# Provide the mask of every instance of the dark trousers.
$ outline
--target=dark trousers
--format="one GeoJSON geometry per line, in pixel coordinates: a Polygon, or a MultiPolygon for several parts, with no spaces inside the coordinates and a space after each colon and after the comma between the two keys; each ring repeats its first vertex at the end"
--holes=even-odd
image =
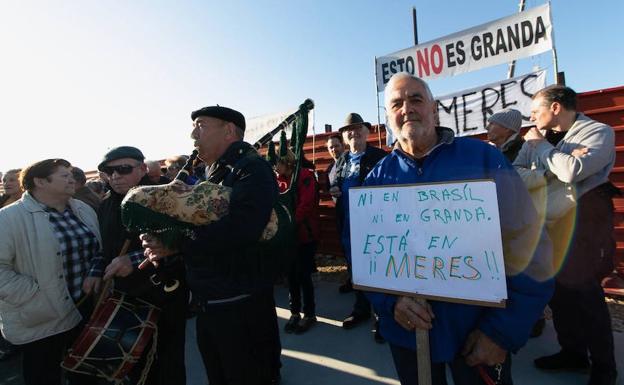
{"type": "Polygon", "coordinates": [[[8,352],[13,350],[17,348],[16,347],[6,340],[4,339],[2,335],[0,335],[0,355],[1,357],[2,353],[8,353],[8,352]]]}
{"type": "Polygon", "coordinates": [[[301,312],[302,304],[302,293],[303,295],[303,309],[304,315],[310,317],[315,316],[315,307],[314,288],[311,276],[314,266],[314,257],[316,250],[316,241],[311,243],[301,244],[297,246],[297,253],[290,267],[288,276],[289,294],[289,304],[291,313],[297,315],[301,312]]]}
{"type": "Polygon", "coordinates": [[[580,287],[569,288],[556,282],[554,294],[550,304],[553,315],[553,322],[557,335],[558,341],[562,349],[586,357],[589,350],[593,366],[605,368],[615,369],[614,346],[610,315],[604,297],[604,293],[598,281],[588,283],[580,287]]]}
{"type": "Polygon", "coordinates": [[[22,351],[22,366],[24,385],[61,385],[64,377],[67,381],[68,385],[95,385],[99,380],[95,377],[61,370],[60,364],[69,348],[80,332],[85,322],[83,321],[79,325],[68,331],[25,344],[20,346],[22,351]]]}
{"type": "MultiPolygon", "coordinates": [[[[417,355],[415,351],[391,344],[390,346],[394,362],[401,385],[418,385],[417,355]]],[[[480,375],[477,367],[471,367],[466,364],[464,357],[461,356],[448,363],[452,376],[455,385],[482,385],[486,383],[480,375]]],[[[482,366],[485,372],[497,385],[512,385],[511,370],[511,358],[508,353],[506,360],[500,367],[500,372],[496,367],[482,366]]],[[[432,385],[447,385],[446,370],[446,363],[432,363],[431,367],[432,385]]]]}
{"type": "Polygon", "coordinates": [[[197,342],[206,370],[210,385],[268,385],[279,371],[276,360],[277,351],[276,340],[279,341],[277,319],[272,292],[266,291],[235,302],[203,306],[197,317],[197,342]]]}
{"type": "MultiPolygon", "coordinates": [[[[185,283],[181,281],[181,287],[168,295],[160,305],[162,310],[158,323],[157,350],[153,361],[150,367],[145,385],[186,385],[186,378],[185,359],[186,315],[189,293],[185,283]]],[[[151,348],[151,344],[145,350],[140,360],[130,373],[131,383],[136,384],[140,379],[151,348]]],[[[158,290],[162,290],[159,286],[158,290]]]]}
{"type": "Polygon", "coordinates": [[[355,301],[352,313],[358,315],[367,316],[365,315],[370,315],[371,311],[371,305],[368,299],[363,292],[359,290],[354,290],[355,297],[355,301]]]}
{"type": "Polygon", "coordinates": [[[594,366],[611,370],[615,370],[614,345],[610,315],[604,299],[604,293],[600,285],[601,279],[613,270],[613,257],[615,249],[615,243],[613,239],[613,207],[610,183],[597,187],[586,193],[578,200],[576,212],[573,210],[557,222],[549,233],[553,242],[556,258],[566,257],[560,261],[561,269],[555,280],[555,291],[550,303],[553,314],[553,322],[561,348],[586,357],[588,349],[594,366]],[[567,251],[566,248],[568,239],[572,239],[567,251]],[[566,236],[566,230],[572,235],[566,236]]]}
{"type": "MultiPolygon", "coordinates": [[[[372,307],[368,299],[363,292],[358,290],[354,290],[355,298],[355,302],[353,307],[352,314],[362,316],[369,316],[372,310],[372,307]]],[[[349,242],[344,239],[343,236],[342,244],[345,255],[347,263],[347,267],[350,281],[352,280],[352,270],[351,251],[349,242]]]]}
{"type": "Polygon", "coordinates": [[[63,383],[63,379],[67,380],[67,385],[94,385],[98,383],[98,379],[95,377],[67,371],[61,369],[60,364],[64,358],[67,351],[75,341],[87,322],[94,307],[93,298],[87,298],[78,309],[82,316],[81,322],[71,330],[22,345],[20,345],[22,352],[22,369],[24,385],[59,385],[63,383]]]}

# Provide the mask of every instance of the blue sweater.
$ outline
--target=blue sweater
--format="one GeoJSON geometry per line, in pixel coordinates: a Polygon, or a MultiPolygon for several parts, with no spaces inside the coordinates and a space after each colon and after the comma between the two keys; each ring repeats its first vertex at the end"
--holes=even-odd
{"type": "MultiPolygon", "coordinates": [[[[495,308],[435,301],[430,301],[435,317],[430,334],[431,358],[433,362],[449,362],[459,354],[469,333],[478,328],[504,349],[514,352],[525,344],[532,326],[551,297],[553,288],[550,240],[539,222],[528,193],[521,179],[502,154],[496,148],[476,139],[464,138],[454,138],[451,129],[438,128],[439,144],[424,159],[417,161],[396,149],[376,165],[366,178],[364,185],[381,185],[422,183],[478,179],[493,179],[496,184],[507,281],[508,299],[505,308],[495,308]]],[[[380,333],[392,344],[416,350],[415,333],[405,330],[394,320],[393,311],[397,296],[379,293],[366,293],[380,318],[380,333]]]]}

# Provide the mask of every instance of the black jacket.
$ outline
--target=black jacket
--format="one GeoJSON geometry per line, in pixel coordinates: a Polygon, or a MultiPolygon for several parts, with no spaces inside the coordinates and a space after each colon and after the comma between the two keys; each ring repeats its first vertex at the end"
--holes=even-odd
{"type": "MultiPolygon", "coordinates": [[[[385,151],[377,147],[367,145],[363,156],[360,161],[360,165],[359,184],[361,185],[368,174],[379,161],[387,155],[385,151]]],[[[344,152],[338,159],[336,162],[336,181],[331,185],[340,187],[348,172],[346,168],[348,152],[344,152]]]]}
{"type": "Polygon", "coordinates": [[[187,280],[193,294],[201,300],[225,299],[256,292],[271,285],[271,257],[268,252],[259,242],[262,233],[270,218],[273,207],[277,200],[278,194],[277,184],[274,173],[269,163],[257,154],[256,150],[246,142],[240,141],[232,144],[218,161],[210,167],[207,177],[208,181],[221,184],[232,188],[228,214],[219,220],[207,225],[195,227],[193,239],[186,239],[181,247],[187,269],[187,280]]]}
{"type": "MultiPolygon", "coordinates": [[[[103,246],[104,267],[110,263],[113,258],[118,257],[126,239],[131,240],[128,253],[135,251],[143,251],[138,233],[129,233],[123,225],[121,218],[121,203],[125,195],[118,194],[111,190],[108,195],[101,203],[97,211],[103,246]]],[[[128,277],[115,277],[115,288],[122,291],[145,300],[158,306],[163,306],[164,297],[162,287],[153,285],[149,279],[157,270],[151,265],[142,270],[135,269],[128,277]]],[[[162,264],[160,272],[177,279],[182,283],[184,279],[184,266],[180,261],[172,264],[162,264]]],[[[147,176],[140,180],[139,185],[153,185],[147,176]]],[[[183,284],[178,291],[186,291],[185,285],[183,284]]]]}
{"type": "Polygon", "coordinates": [[[323,175],[322,180],[319,180],[321,189],[325,191],[328,191],[332,185],[332,180],[330,180],[330,175],[329,177],[330,172],[334,166],[336,162],[332,159],[331,161],[325,169],[323,173],[323,175]]]}
{"type": "MultiPolygon", "coordinates": [[[[367,175],[378,162],[388,154],[385,151],[377,147],[374,147],[367,144],[364,154],[360,161],[359,186],[363,183],[367,175]]],[[[336,186],[340,188],[349,170],[345,167],[347,164],[347,156],[348,152],[345,151],[336,161],[336,178],[333,182],[330,187],[336,186]]],[[[344,213],[343,206],[343,199],[347,199],[345,195],[341,195],[336,201],[337,225],[339,234],[341,234],[344,220],[342,217],[344,213]]]]}
{"type": "Polygon", "coordinates": [[[513,163],[524,143],[524,139],[519,135],[518,136],[511,141],[512,142],[507,143],[501,151],[509,161],[511,163],[513,163]]]}
{"type": "MultiPolygon", "coordinates": [[[[121,217],[121,203],[125,195],[118,194],[111,189],[107,195],[102,201],[97,211],[103,244],[103,255],[107,264],[114,258],[118,256],[126,239],[130,239],[131,243],[128,252],[136,251],[141,249],[141,242],[138,237],[139,234],[132,234],[128,232],[122,224],[121,217]]],[[[139,185],[153,185],[146,175],[140,180],[139,185]]]]}

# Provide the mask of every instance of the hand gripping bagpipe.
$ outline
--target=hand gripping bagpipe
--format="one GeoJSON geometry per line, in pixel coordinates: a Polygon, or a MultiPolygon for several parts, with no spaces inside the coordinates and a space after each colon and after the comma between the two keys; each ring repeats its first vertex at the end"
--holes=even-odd
{"type": "MultiPolygon", "coordinates": [[[[127,193],[121,205],[122,221],[130,232],[149,233],[159,238],[165,247],[175,248],[183,238],[194,238],[194,227],[209,224],[225,216],[229,210],[231,188],[206,181],[195,185],[189,185],[185,183],[192,170],[193,162],[198,154],[196,149],[190,156],[185,165],[172,182],[164,185],[135,187],[127,193]]],[[[280,131],[285,135],[284,130],[290,125],[294,123],[291,145],[297,159],[297,166],[293,177],[295,181],[303,154],[303,144],[307,135],[308,113],[314,106],[313,100],[306,99],[296,112],[288,116],[285,120],[255,143],[254,147],[258,149],[268,143],[271,150],[273,136],[280,131]]],[[[279,243],[283,240],[292,238],[290,232],[293,225],[293,206],[290,202],[294,201],[292,193],[288,192],[288,196],[280,196],[280,202],[274,206],[270,219],[258,241],[263,242],[279,243]]],[[[165,288],[172,284],[166,283],[165,288]]]]}

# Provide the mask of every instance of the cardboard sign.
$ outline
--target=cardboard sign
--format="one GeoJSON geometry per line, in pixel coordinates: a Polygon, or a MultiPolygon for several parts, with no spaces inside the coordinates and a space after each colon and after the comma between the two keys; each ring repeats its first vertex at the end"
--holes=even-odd
{"type": "Polygon", "coordinates": [[[353,283],[358,287],[366,290],[405,294],[414,294],[445,301],[485,304],[491,306],[504,306],[507,294],[498,205],[495,182],[473,181],[418,185],[363,187],[351,188],[349,192],[350,227],[353,283]]]}
{"type": "Polygon", "coordinates": [[[382,92],[393,74],[400,72],[408,72],[423,79],[430,79],[449,76],[453,76],[487,67],[510,62],[521,58],[540,54],[553,48],[553,29],[550,14],[550,7],[548,3],[531,9],[422,44],[380,57],[376,58],[376,73],[378,92],[382,92]]]}

